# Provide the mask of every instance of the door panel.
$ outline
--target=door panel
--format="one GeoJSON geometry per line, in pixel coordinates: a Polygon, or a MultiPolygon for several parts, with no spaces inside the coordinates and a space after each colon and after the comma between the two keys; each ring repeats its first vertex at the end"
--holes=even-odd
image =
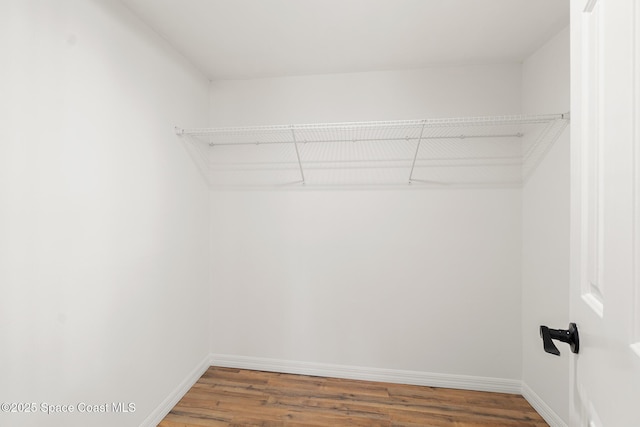
{"type": "Polygon", "coordinates": [[[584,151],[584,168],[582,172],[585,183],[584,188],[583,214],[585,227],[582,246],[583,258],[581,289],[582,299],[602,318],[604,303],[604,293],[602,277],[602,218],[602,168],[601,159],[603,121],[604,115],[601,109],[603,96],[602,92],[603,64],[603,49],[604,29],[602,25],[604,9],[599,0],[588,2],[582,16],[582,50],[583,59],[581,64],[583,101],[582,126],[582,140],[580,145],[584,151]]]}
{"type": "Polygon", "coordinates": [[[571,360],[571,426],[640,427],[640,351],[634,351],[640,329],[639,303],[640,231],[639,211],[640,199],[638,120],[638,60],[639,2],[635,0],[571,0],[571,109],[572,113],[571,134],[571,319],[578,324],[581,337],[581,352],[571,360]]]}
{"type": "Polygon", "coordinates": [[[633,70],[633,97],[634,133],[633,137],[634,157],[634,245],[634,280],[633,287],[634,294],[632,311],[633,313],[633,341],[632,348],[640,358],[640,5],[635,4],[634,32],[633,51],[634,55],[633,70]]]}

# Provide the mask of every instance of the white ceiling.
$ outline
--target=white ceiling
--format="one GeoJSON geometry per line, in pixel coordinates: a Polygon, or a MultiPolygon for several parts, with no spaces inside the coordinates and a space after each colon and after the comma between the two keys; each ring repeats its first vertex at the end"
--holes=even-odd
{"type": "Polygon", "coordinates": [[[569,0],[121,0],[207,75],[211,79],[235,79],[271,76],[332,73],[415,68],[444,64],[520,62],[568,24],[569,0]]]}

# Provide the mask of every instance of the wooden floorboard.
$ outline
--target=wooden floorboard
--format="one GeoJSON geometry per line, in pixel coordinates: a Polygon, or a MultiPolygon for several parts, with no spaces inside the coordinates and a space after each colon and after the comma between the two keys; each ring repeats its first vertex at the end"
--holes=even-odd
{"type": "Polygon", "coordinates": [[[481,392],[309,376],[275,373],[227,368],[211,367],[207,371],[163,420],[159,427],[177,427],[298,426],[411,427],[515,427],[540,427],[548,426],[521,395],[481,392]]]}

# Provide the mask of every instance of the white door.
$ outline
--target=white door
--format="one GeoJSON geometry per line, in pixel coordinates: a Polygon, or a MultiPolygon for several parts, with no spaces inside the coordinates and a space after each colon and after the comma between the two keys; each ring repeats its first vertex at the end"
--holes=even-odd
{"type": "MultiPolygon", "coordinates": [[[[640,119],[640,0],[571,0],[571,146],[572,154],[571,193],[571,320],[577,323],[580,335],[580,352],[571,359],[571,426],[605,427],[640,427],[640,119]]],[[[569,351],[567,346],[560,343],[559,348],[569,351]]]]}

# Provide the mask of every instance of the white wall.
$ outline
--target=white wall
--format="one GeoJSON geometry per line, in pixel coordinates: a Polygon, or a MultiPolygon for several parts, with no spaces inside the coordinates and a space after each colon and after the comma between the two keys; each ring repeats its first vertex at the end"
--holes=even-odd
{"type": "Polygon", "coordinates": [[[117,1],[60,0],[56,1],[13,0],[0,5],[0,77],[1,109],[0,185],[0,402],[29,402],[65,405],[134,402],[137,411],[127,414],[0,414],[0,426],[138,426],[208,355],[208,205],[206,184],[173,130],[173,125],[194,126],[206,122],[208,81],[117,1]]]}
{"type": "Polygon", "coordinates": [[[520,112],[521,68],[519,64],[455,67],[438,67],[414,70],[371,72],[241,80],[212,81],[211,86],[210,125],[215,126],[228,126],[286,124],[415,119],[443,117],[512,114],[520,112]]]}
{"type": "MultiPolygon", "coordinates": [[[[523,188],[523,301],[522,305],[523,363],[523,382],[528,386],[561,418],[568,424],[569,392],[569,360],[571,354],[567,345],[559,344],[562,355],[558,357],[544,353],[539,333],[539,325],[565,329],[569,321],[569,134],[568,128],[554,145],[523,188]]],[[[569,32],[567,28],[551,40],[526,60],[523,65],[523,113],[560,113],[569,111],[569,32]]]]}
{"type": "MultiPolygon", "coordinates": [[[[520,308],[521,294],[521,193],[519,189],[391,190],[369,190],[257,191],[215,191],[211,193],[212,236],[212,353],[344,365],[517,379],[521,376],[520,308]]],[[[399,119],[520,113],[521,67],[517,64],[265,79],[212,82],[210,125],[237,125],[399,119]]]]}

